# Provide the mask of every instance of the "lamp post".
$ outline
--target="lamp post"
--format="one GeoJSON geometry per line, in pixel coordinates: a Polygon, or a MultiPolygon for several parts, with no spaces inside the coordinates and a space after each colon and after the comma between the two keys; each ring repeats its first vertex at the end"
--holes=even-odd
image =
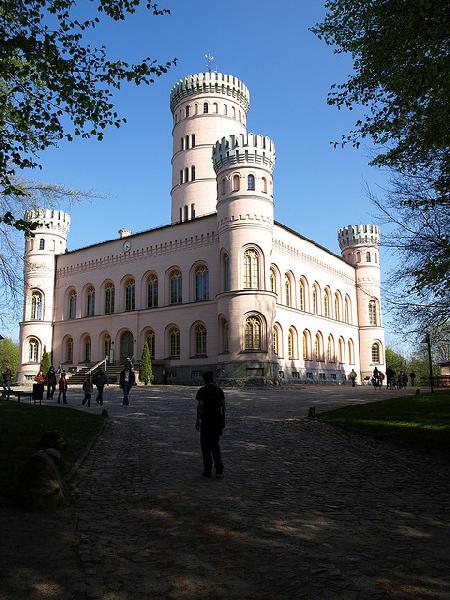
{"type": "Polygon", "coordinates": [[[425,337],[423,341],[423,342],[427,344],[428,355],[429,367],[430,381],[431,393],[434,393],[433,377],[432,362],[431,347],[430,334],[426,333],[425,337]]]}

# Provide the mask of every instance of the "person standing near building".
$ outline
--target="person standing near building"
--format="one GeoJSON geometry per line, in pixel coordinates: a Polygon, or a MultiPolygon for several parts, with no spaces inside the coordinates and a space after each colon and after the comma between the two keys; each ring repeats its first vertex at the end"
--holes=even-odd
{"type": "Polygon", "coordinates": [[[54,395],[56,388],[57,380],[55,370],[53,366],[50,366],[50,367],[45,377],[45,382],[47,386],[47,399],[52,399],[54,395]]]}
{"type": "Polygon", "coordinates": [[[2,372],[3,386],[4,392],[8,392],[11,390],[12,376],[12,372],[11,370],[8,366],[3,373],[2,372]]]}
{"type": "Polygon", "coordinates": [[[212,466],[214,461],[216,476],[222,476],[224,468],[221,455],[219,440],[225,426],[225,402],[223,390],[213,383],[213,372],[207,371],[203,375],[205,385],[198,390],[196,397],[198,402],[197,411],[196,429],[200,431],[200,441],[203,460],[203,476],[210,478],[212,474],[212,466]]]}
{"type": "Polygon", "coordinates": [[[355,387],[356,380],[357,376],[357,374],[353,368],[349,375],[349,377],[352,383],[352,387],[355,387]]]}
{"type": "Polygon", "coordinates": [[[93,386],[90,375],[88,375],[85,380],[83,384],[82,388],[84,392],[84,398],[82,402],[83,407],[87,402],[88,407],[90,407],[90,403],[91,397],[93,390],[93,386]]]}
{"type": "Polygon", "coordinates": [[[127,360],[127,362],[124,368],[120,374],[120,387],[123,391],[123,406],[129,406],[129,393],[133,385],[135,385],[135,375],[132,366],[131,361],[127,360]]]}
{"type": "Polygon", "coordinates": [[[98,391],[96,399],[96,402],[103,406],[103,396],[104,386],[108,384],[108,380],[105,371],[102,369],[100,369],[93,379],[93,382],[97,388],[98,391]]]}
{"type": "Polygon", "coordinates": [[[66,376],[66,372],[62,370],[61,375],[59,381],[58,387],[59,387],[58,403],[60,403],[61,398],[61,394],[63,398],[63,404],[67,404],[67,401],[66,394],[68,386],[66,376]]]}
{"type": "Polygon", "coordinates": [[[414,371],[411,371],[409,375],[411,384],[412,388],[413,386],[414,388],[415,384],[416,375],[414,371]]]}

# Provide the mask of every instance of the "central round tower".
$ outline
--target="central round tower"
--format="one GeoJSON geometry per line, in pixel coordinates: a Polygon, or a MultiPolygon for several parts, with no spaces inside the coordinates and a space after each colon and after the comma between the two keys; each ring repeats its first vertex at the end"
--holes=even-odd
{"type": "Polygon", "coordinates": [[[212,146],[218,139],[231,134],[237,135],[246,133],[246,115],[249,108],[249,92],[246,86],[234,76],[215,72],[207,72],[188,76],[179,81],[172,89],[170,97],[170,105],[174,120],[173,133],[172,184],[171,194],[172,200],[171,223],[184,221],[216,211],[216,179],[211,157],[212,146]]]}

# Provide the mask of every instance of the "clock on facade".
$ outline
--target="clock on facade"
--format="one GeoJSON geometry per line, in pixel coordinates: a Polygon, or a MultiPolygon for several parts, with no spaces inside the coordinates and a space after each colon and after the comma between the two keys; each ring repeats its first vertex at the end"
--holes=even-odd
{"type": "Polygon", "coordinates": [[[128,240],[123,243],[123,249],[125,252],[130,251],[131,247],[131,241],[128,240]]]}

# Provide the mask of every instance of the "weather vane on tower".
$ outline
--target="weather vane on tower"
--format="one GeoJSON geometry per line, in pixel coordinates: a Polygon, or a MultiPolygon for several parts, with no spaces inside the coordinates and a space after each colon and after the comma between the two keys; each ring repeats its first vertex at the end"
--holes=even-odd
{"type": "Polygon", "coordinates": [[[210,53],[209,52],[204,55],[207,62],[208,70],[210,74],[212,71],[212,64],[214,60],[214,56],[210,53]]]}

